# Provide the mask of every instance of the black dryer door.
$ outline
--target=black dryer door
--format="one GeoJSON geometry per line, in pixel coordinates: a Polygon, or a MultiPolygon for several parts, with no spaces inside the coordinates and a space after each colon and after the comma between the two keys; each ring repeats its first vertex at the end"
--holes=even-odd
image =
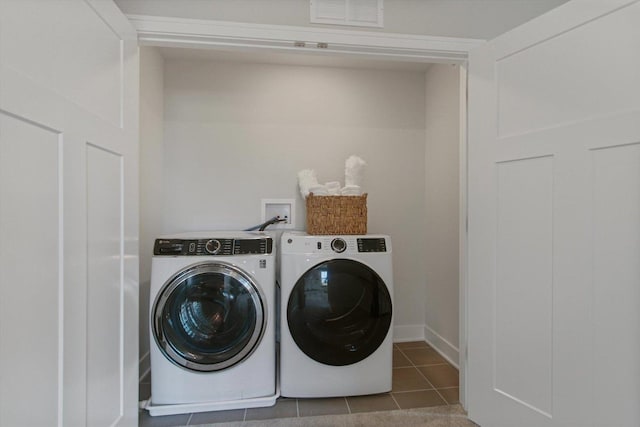
{"type": "Polygon", "coordinates": [[[298,347],[309,357],[323,364],[337,366],[351,365],[365,359],[377,350],[388,334],[392,318],[392,302],[387,286],[376,272],[367,266],[357,261],[345,259],[333,259],[319,264],[310,269],[296,282],[288,300],[287,311],[287,318],[289,330],[298,347]]]}
{"type": "Polygon", "coordinates": [[[246,359],[256,348],[263,334],[266,323],[266,314],[262,296],[257,286],[248,275],[236,267],[222,263],[211,262],[194,265],[178,273],[165,284],[157,298],[152,309],[153,333],[156,342],[166,357],[175,364],[190,370],[204,372],[221,370],[235,365],[246,359]]]}

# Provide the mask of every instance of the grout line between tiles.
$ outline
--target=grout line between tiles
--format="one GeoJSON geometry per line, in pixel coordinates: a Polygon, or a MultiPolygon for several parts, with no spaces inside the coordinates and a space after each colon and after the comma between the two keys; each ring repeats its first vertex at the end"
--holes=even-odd
{"type": "Polygon", "coordinates": [[[396,405],[397,407],[397,409],[402,409],[399,404],[395,398],[394,394],[393,393],[392,391],[391,393],[389,393],[392,399],[396,405]]]}
{"type": "Polygon", "coordinates": [[[412,361],[413,360],[409,359],[402,349],[398,348],[398,350],[409,362],[410,364],[411,362],[411,366],[415,367],[415,366],[412,361]]]}
{"type": "Polygon", "coordinates": [[[451,366],[451,365],[447,363],[438,362],[436,363],[431,363],[425,364],[415,365],[415,367],[422,367],[439,366],[451,366]]]}
{"type": "Polygon", "coordinates": [[[347,396],[343,397],[347,406],[348,412],[349,414],[353,414],[352,413],[347,397],[345,397],[347,396]]]}
{"type": "Polygon", "coordinates": [[[435,388],[425,388],[423,389],[406,390],[400,391],[394,391],[391,393],[399,394],[408,393],[425,391],[429,391],[436,390],[435,388]]]}
{"type": "Polygon", "coordinates": [[[416,367],[416,369],[421,376],[430,384],[442,400],[448,405],[449,403],[433,384],[429,381],[427,377],[416,367]]]}
{"type": "MultiPolygon", "coordinates": [[[[444,397],[438,390],[438,388],[434,386],[420,370],[418,367],[435,366],[448,365],[448,363],[442,363],[442,362],[431,364],[425,364],[417,365],[405,354],[403,350],[398,347],[398,349],[403,355],[411,364],[413,368],[415,368],[418,372],[432,387],[444,402],[449,406],[449,402],[444,397]]],[[[403,367],[393,368],[398,369],[403,367]]]]}
{"type": "MultiPolygon", "coordinates": [[[[450,365],[450,363],[449,363],[444,360],[440,362],[429,363],[425,364],[416,365],[413,361],[402,349],[398,348],[398,352],[399,350],[405,358],[410,362],[413,367],[424,366],[431,366],[446,365],[450,365]]],[[[412,350],[410,349],[404,349],[407,350],[412,350]]],[[[417,349],[419,348],[415,348],[413,349],[417,349]]]]}

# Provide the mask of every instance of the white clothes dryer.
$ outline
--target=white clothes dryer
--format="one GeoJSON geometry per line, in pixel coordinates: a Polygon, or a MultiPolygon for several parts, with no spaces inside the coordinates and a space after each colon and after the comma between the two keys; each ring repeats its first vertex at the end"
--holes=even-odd
{"type": "Polygon", "coordinates": [[[392,331],[393,281],[391,240],[387,235],[372,235],[311,236],[304,233],[282,233],[280,246],[281,326],[280,369],[280,390],[283,397],[324,397],[372,394],[390,391],[392,386],[392,356],[393,344],[392,331]]]}
{"type": "Polygon", "coordinates": [[[151,398],[147,405],[150,415],[161,415],[274,405],[278,396],[276,382],[276,350],[275,335],[276,315],[275,254],[272,236],[256,232],[207,232],[203,233],[187,233],[161,237],[155,241],[150,290],[150,318],[151,398]]]}

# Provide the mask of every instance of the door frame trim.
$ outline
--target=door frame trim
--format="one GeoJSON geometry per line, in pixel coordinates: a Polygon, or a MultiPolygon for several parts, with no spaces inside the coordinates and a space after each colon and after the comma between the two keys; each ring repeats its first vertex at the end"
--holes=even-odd
{"type": "Polygon", "coordinates": [[[459,340],[460,402],[466,409],[467,331],[467,219],[468,215],[467,196],[467,146],[468,142],[467,127],[467,63],[470,50],[484,44],[486,40],[448,37],[439,37],[355,30],[232,22],[130,14],[126,16],[137,31],[139,45],[147,46],[201,49],[214,49],[235,52],[265,52],[316,55],[327,55],[387,61],[400,61],[418,63],[444,63],[460,65],[459,158],[459,284],[459,340]]]}
{"type": "Polygon", "coordinates": [[[459,189],[459,245],[458,249],[459,263],[458,269],[459,273],[459,351],[458,355],[459,375],[459,400],[462,406],[466,409],[468,349],[467,342],[468,320],[468,279],[467,275],[468,257],[468,153],[468,64],[460,64],[459,73],[459,189]]]}
{"type": "Polygon", "coordinates": [[[378,59],[424,63],[461,63],[465,62],[471,49],[484,43],[484,40],[447,37],[442,37],[363,31],[248,23],[139,15],[126,15],[137,31],[140,45],[151,46],[190,48],[215,48],[228,50],[269,51],[323,55],[330,54],[363,57],[371,59],[378,59]]]}

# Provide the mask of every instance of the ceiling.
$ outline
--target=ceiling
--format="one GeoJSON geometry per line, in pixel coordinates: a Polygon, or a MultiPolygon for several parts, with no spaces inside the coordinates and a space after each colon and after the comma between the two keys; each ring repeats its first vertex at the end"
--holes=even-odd
{"type": "MultiPolygon", "coordinates": [[[[385,28],[363,30],[423,35],[439,37],[453,37],[483,39],[491,38],[566,2],[568,0],[388,0],[385,4],[385,28]]],[[[124,13],[182,18],[210,19],[219,21],[248,22],[263,24],[313,26],[309,24],[309,0],[115,0],[124,13]]],[[[211,48],[198,49],[161,47],[160,52],[167,60],[211,60],[229,62],[275,64],[392,70],[424,72],[430,67],[429,63],[400,60],[385,60],[346,54],[322,52],[315,49],[307,53],[302,51],[290,52],[243,50],[239,48],[211,48]]],[[[348,29],[340,26],[328,26],[333,28],[348,29]]]]}
{"type": "MultiPolygon", "coordinates": [[[[481,39],[491,39],[509,30],[566,2],[568,0],[386,0],[384,4],[384,28],[365,28],[370,31],[445,37],[451,37],[481,39]]],[[[114,0],[125,14],[134,14],[263,24],[319,27],[350,28],[343,26],[316,24],[310,24],[310,0],[114,0]]]]}

